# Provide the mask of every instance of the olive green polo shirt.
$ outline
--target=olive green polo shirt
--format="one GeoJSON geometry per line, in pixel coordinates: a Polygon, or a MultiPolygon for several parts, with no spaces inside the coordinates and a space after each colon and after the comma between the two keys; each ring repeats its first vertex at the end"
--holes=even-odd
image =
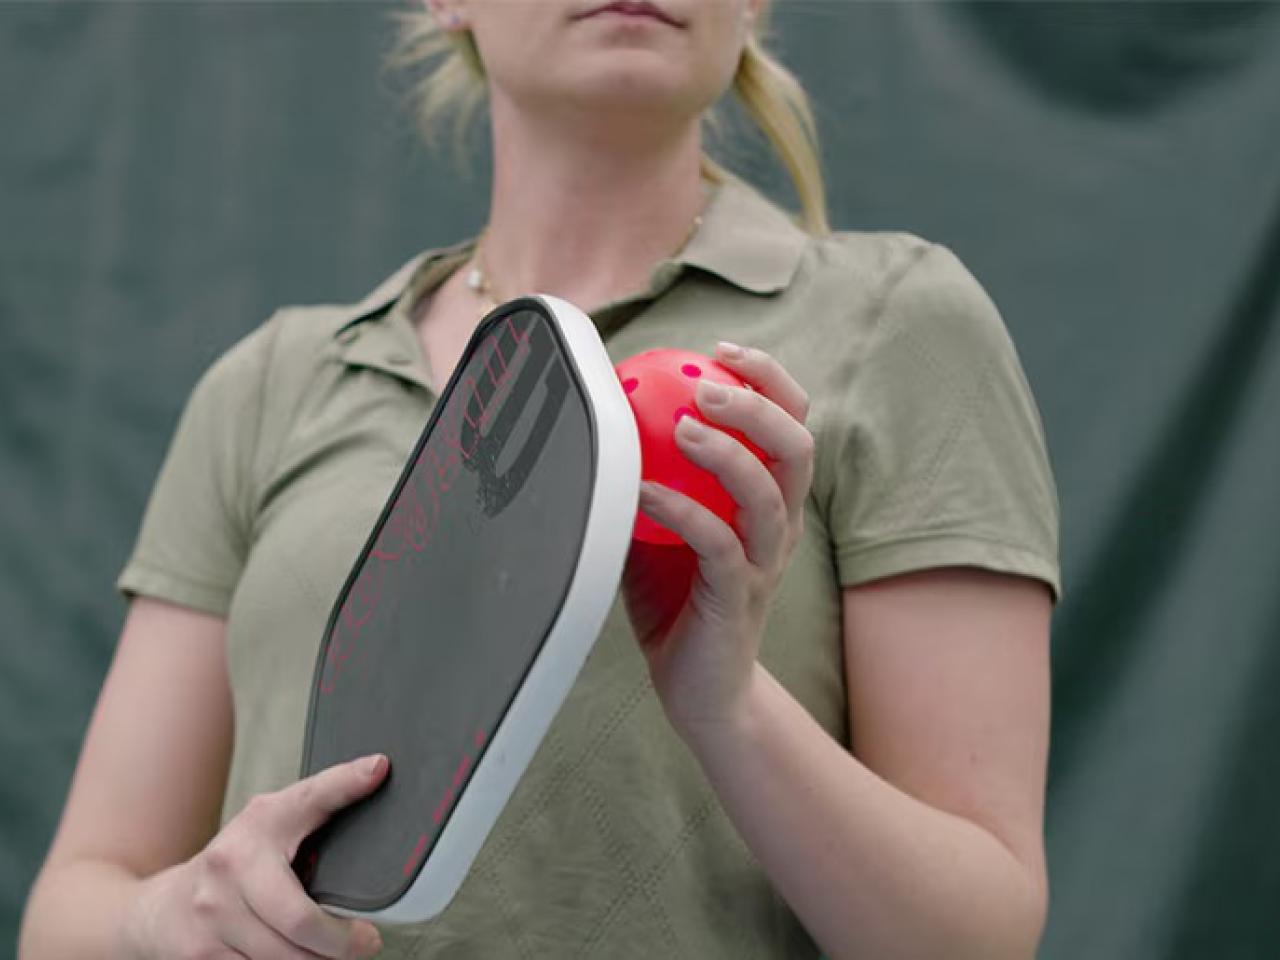
{"type": "MultiPolygon", "coordinates": [[[[593,318],[614,361],[660,345],[710,353],[720,338],[760,347],[780,360],[809,393],[817,460],[802,539],[775,596],[760,659],[835,738],[849,743],[839,609],[841,587],[911,570],[958,564],[1038,578],[1058,593],[1058,507],[1039,416],[1003,321],[977,281],[948,249],[906,233],[851,232],[813,239],[747,186],[731,180],[714,191],[699,231],[679,257],[656,265],[647,291],[597,310],[593,318]]],[[[186,405],[148,503],[135,549],[117,583],[126,594],[147,594],[225,617],[236,742],[222,816],[229,820],[253,794],[278,789],[297,778],[312,669],[331,606],[437,397],[409,317],[413,305],[467,258],[471,242],[416,257],[358,304],[284,307],[211,365],[186,405]]],[[[819,952],[740,840],[696,763],[664,719],[620,602],[616,602],[602,634],[557,718],[450,908],[428,924],[385,929],[386,957],[806,957],[819,952]]]]}

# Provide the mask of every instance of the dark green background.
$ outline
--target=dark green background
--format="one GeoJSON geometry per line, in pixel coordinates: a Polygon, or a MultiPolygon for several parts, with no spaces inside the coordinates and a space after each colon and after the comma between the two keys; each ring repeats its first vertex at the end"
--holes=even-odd
{"type": "MultiPolygon", "coordinates": [[[[1063,503],[1063,557],[1067,596],[1055,620],[1055,723],[1048,827],[1054,902],[1042,956],[1056,960],[1280,957],[1280,749],[1280,155],[1280,5],[863,3],[850,0],[778,0],[779,46],[816,96],[837,225],[911,230],[954,247],[1001,305],[1042,408],[1063,503]]],[[[481,223],[485,170],[466,178],[419,146],[397,85],[378,71],[391,36],[385,3],[0,3],[0,636],[0,942],[12,942],[22,901],[48,843],[124,610],[110,585],[125,556],[182,400],[210,360],[282,303],[355,298],[419,248],[455,240],[481,223]]],[[[776,173],[747,147],[732,150],[738,169],[776,184],[776,173]]]]}

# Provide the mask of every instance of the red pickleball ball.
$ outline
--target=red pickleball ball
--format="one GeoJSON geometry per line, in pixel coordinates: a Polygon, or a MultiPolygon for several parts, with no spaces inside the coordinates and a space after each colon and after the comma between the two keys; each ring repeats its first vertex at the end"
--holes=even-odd
{"type": "MultiPolygon", "coordinates": [[[[674,433],[676,424],[682,416],[692,416],[705,423],[710,422],[698,412],[695,393],[699,380],[704,379],[735,387],[745,386],[745,382],[733,372],[711,358],[692,351],[665,348],[647,351],[622,361],[615,368],[636,419],[641,447],[642,479],[655,481],[691,497],[732,525],[737,505],[715,476],[686,458],[677,445],[674,433]]],[[[635,539],[654,544],[678,544],[684,542],[676,534],[639,511],[633,533],[635,539]]],[[[764,461],[764,454],[739,432],[711,424],[736,439],[764,461]]]]}

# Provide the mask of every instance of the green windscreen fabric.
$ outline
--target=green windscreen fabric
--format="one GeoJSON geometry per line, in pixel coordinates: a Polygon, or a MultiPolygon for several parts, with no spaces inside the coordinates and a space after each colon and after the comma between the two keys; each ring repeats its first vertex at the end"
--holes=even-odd
{"type": "MultiPolygon", "coordinates": [[[[1054,620],[1054,732],[1047,820],[1053,906],[1041,956],[1050,960],[1280,957],[1280,830],[1274,825],[1280,779],[1280,382],[1280,4],[933,3],[775,0],[776,46],[814,94],[837,226],[912,231],[953,247],[1000,305],[1041,407],[1062,502],[1065,599],[1054,620]]],[[[282,303],[354,299],[418,250],[472,233],[483,219],[487,171],[478,159],[467,172],[418,144],[402,81],[381,69],[398,5],[363,2],[0,3],[0,669],[0,942],[13,943],[24,897],[49,843],[124,611],[112,588],[183,400],[208,362],[282,303]]],[[[749,137],[720,147],[728,164],[776,189],[783,181],[749,137]]]]}

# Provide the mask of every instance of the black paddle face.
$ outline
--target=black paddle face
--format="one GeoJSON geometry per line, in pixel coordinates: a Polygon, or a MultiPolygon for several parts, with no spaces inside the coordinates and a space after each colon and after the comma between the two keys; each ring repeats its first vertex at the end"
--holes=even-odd
{"type": "Polygon", "coordinates": [[[310,894],[320,902],[368,912],[387,907],[402,896],[424,865],[554,621],[573,575],[584,533],[595,469],[593,419],[572,360],[543,304],[525,299],[499,309],[478,327],[335,605],[317,661],[301,776],[366,753],[384,752],[392,759],[389,779],[376,794],[339,814],[305,843],[295,864],[310,894]]]}

